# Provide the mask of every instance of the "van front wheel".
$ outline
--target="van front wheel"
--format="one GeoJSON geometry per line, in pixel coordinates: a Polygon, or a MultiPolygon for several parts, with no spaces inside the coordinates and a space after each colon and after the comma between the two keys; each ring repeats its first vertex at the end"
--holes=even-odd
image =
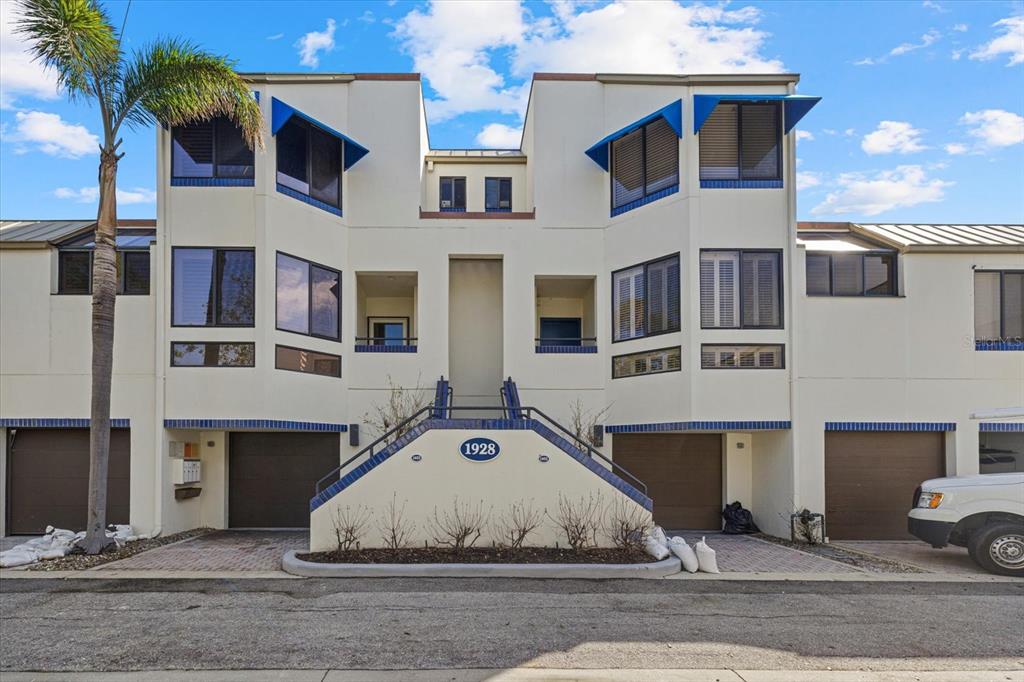
{"type": "Polygon", "coordinates": [[[1019,577],[1024,575],[1024,526],[1004,522],[987,525],[975,532],[970,541],[971,556],[983,569],[995,574],[1019,577]]]}

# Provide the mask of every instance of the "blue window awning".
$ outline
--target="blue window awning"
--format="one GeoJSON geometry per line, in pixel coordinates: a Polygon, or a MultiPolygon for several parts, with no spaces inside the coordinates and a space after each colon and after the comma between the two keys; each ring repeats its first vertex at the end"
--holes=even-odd
{"type": "Polygon", "coordinates": [[[609,171],[609,147],[610,143],[626,135],[659,118],[663,118],[676,133],[678,137],[682,137],[682,100],[677,100],[647,116],[605,137],[586,150],[586,154],[605,171],[609,171]]]}
{"type": "Polygon", "coordinates": [[[722,101],[742,101],[751,102],[782,101],[784,109],[784,132],[788,134],[804,115],[820,101],[821,97],[802,95],[763,95],[747,94],[745,95],[694,95],[694,133],[697,133],[718,104],[722,101]]]}
{"type": "Polygon", "coordinates": [[[344,169],[347,170],[370,151],[350,138],[287,104],[275,97],[272,97],[272,121],[271,132],[274,136],[287,122],[292,116],[296,116],[316,126],[331,135],[344,141],[344,169]]]}

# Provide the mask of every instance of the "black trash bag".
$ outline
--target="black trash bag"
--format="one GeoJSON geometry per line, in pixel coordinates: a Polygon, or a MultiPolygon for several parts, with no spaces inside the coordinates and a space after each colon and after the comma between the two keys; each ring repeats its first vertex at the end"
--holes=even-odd
{"type": "Polygon", "coordinates": [[[747,534],[761,532],[754,522],[751,512],[743,508],[739,500],[725,506],[722,512],[722,516],[724,520],[724,527],[722,532],[725,534],[747,534]]]}

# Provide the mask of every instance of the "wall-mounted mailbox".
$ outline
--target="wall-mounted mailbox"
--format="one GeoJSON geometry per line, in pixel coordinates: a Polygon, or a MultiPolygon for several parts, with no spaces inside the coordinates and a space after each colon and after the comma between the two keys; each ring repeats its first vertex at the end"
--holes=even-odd
{"type": "Polygon", "coordinates": [[[201,478],[201,461],[194,459],[176,459],[172,461],[172,472],[171,476],[173,485],[186,485],[200,482],[201,478]]]}

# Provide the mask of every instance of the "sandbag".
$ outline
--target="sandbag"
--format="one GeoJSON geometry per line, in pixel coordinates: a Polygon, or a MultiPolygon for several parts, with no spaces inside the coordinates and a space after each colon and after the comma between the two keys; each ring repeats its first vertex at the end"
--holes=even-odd
{"type": "Polygon", "coordinates": [[[670,554],[668,548],[663,544],[658,542],[651,534],[646,537],[644,547],[646,552],[659,561],[668,558],[669,554],[670,554]]]}
{"type": "Polygon", "coordinates": [[[715,574],[720,573],[717,565],[716,552],[706,544],[704,536],[700,541],[695,544],[694,549],[698,562],[700,571],[715,574]]]}
{"type": "Polygon", "coordinates": [[[724,521],[723,534],[747,534],[761,532],[753,520],[753,516],[749,510],[743,508],[739,501],[734,501],[723,508],[721,515],[724,521]]]}
{"type": "Polygon", "coordinates": [[[697,556],[692,548],[686,542],[682,537],[676,536],[668,540],[668,547],[671,552],[681,560],[683,569],[690,573],[694,573],[698,571],[699,563],[697,556]]]}
{"type": "Polygon", "coordinates": [[[0,553],[0,568],[10,568],[30,564],[36,562],[36,555],[34,552],[12,549],[0,553]]]}
{"type": "Polygon", "coordinates": [[[667,546],[668,540],[664,531],[660,526],[655,526],[650,530],[649,535],[655,539],[659,544],[667,546]]]}

